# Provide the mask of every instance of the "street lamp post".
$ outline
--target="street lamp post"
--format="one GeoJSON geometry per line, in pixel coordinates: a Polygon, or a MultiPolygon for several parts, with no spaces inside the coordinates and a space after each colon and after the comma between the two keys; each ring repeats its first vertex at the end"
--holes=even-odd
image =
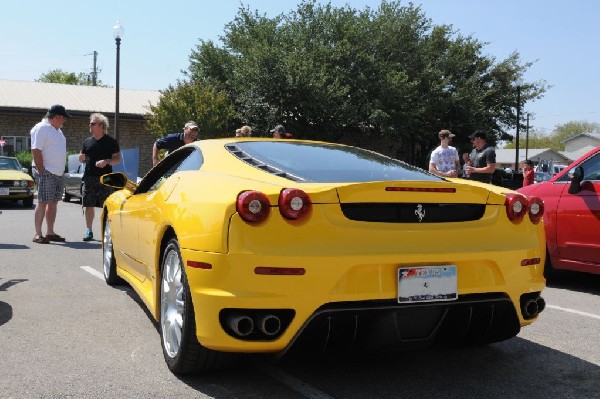
{"type": "Polygon", "coordinates": [[[525,159],[528,159],[528,155],[529,139],[529,119],[530,115],[531,114],[527,113],[526,118],[526,146],[525,159]]]}
{"type": "Polygon", "coordinates": [[[515,144],[516,148],[515,161],[515,172],[517,172],[519,167],[519,140],[520,118],[520,102],[521,87],[522,83],[519,79],[517,82],[516,90],[517,88],[517,101],[516,116],[517,120],[516,131],[516,137],[515,144]]]}
{"type": "Polygon", "coordinates": [[[114,125],[115,137],[118,143],[119,137],[119,102],[120,80],[120,45],[124,32],[122,25],[117,21],[113,28],[113,36],[115,40],[116,44],[116,92],[115,115],[115,121],[114,125]]]}

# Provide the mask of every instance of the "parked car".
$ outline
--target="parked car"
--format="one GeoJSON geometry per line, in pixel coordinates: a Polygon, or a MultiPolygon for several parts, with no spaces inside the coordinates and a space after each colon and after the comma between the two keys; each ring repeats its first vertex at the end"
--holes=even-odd
{"type": "Polygon", "coordinates": [[[32,208],[34,199],[34,183],[33,179],[28,173],[27,168],[23,168],[17,159],[13,157],[0,156],[0,200],[22,201],[23,207],[32,208]]]}
{"type": "Polygon", "coordinates": [[[522,194],[535,196],[543,200],[545,211],[544,222],[546,233],[548,255],[546,259],[546,275],[550,274],[556,270],[570,270],[600,274],[600,148],[599,146],[571,164],[549,180],[544,182],[519,189],[522,194]]]}
{"type": "Polygon", "coordinates": [[[111,286],[125,281],[133,287],[159,324],[164,359],[172,372],[185,373],[224,367],[236,358],[234,353],[319,353],[338,350],[375,352],[442,344],[482,344],[509,339],[519,333],[521,327],[534,322],[545,304],[542,298],[545,249],[541,201],[495,186],[462,179],[443,179],[408,164],[368,150],[336,144],[296,140],[248,138],[231,138],[198,141],[176,150],[160,162],[137,185],[120,172],[102,176],[103,184],[119,189],[105,201],[101,219],[105,281],[111,286]]]}
{"type": "Polygon", "coordinates": [[[70,168],[68,172],[64,173],[64,186],[65,186],[62,198],[63,202],[70,202],[73,197],[81,201],[82,195],[82,179],[85,168],[85,163],[80,163],[77,159],[77,162],[72,162],[72,157],[78,157],[71,155],[69,158],[68,167],[70,168]]]}

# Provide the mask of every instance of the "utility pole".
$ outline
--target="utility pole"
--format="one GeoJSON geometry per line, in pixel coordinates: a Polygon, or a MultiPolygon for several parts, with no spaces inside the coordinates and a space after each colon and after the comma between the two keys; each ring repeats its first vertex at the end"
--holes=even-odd
{"type": "Polygon", "coordinates": [[[93,54],[93,63],[92,80],[92,84],[93,86],[97,86],[97,55],[98,55],[97,51],[94,51],[93,54]]]}

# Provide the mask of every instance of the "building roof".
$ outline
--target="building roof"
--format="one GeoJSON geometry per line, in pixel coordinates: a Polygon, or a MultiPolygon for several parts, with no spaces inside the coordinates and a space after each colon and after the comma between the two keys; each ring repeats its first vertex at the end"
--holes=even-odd
{"type": "MultiPolygon", "coordinates": [[[[116,95],[115,88],[111,87],[86,86],[62,84],[22,81],[0,80],[0,108],[47,111],[52,104],[59,104],[64,105],[68,112],[83,113],[98,112],[111,114],[115,112],[116,95]]],[[[160,91],[119,89],[119,114],[144,115],[150,112],[148,104],[157,105],[161,95],[160,91]]]]}
{"type": "MultiPolygon", "coordinates": [[[[549,148],[537,149],[528,148],[527,153],[527,157],[530,159],[544,159],[549,157],[554,159],[555,158],[563,158],[565,162],[569,161],[570,162],[568,157],[561,153],[549,148]]],[[[514,164],[515,160],[515,149],[496,149],[496,162],[499,164],[514,164]]],[[[519,153],[519,162],[525,160],[525,156],[526,152],[524,148],[520,148],[519,153]]]]}
{"type": "Polygon", "coordinates": [[[578,138],[581,137],[589,137],[597,140],[600,141],[600,134],[598,133],[591,133],[587,132],[589,133],[583,133],[577,134],[566,139],[561,142],[564,143],[565,143],[578,138]]]}
{"type": "Polygon", "coordinates": [[[597,147],[591,145],[590,146],[586,146],[579,149],[575,151],[570,152],[562,151],[561,154],[564,154],[563,155],[571,160],[571,162],[580,158],[586,154],[588,152],[597,147]]]}

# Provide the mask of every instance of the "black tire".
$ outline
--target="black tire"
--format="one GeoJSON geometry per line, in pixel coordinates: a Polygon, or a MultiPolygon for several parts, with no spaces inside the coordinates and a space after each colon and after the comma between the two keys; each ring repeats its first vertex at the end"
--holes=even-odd
{"type": "Polygon", "coordinates": [[[234,355],[230,353],[220,352],[205,348],[198,341],[196,335],[195,314],[185,270],[182,261],[177,239],[173,237],[168,243],[163,255],[161,265],[160,306],[160,333],[164,359],[169,369],[176,374],[185,374],[218,370],[225,368],[232,362],[234,355]],[[173,322],[175,313],[182,321],[181,327],[173,322]],[[181,307],[176,304],[183,304],[181,307]]]}
{"type": "Polygon", "coordinates": [[[22,200],[24,208],[31,208],[33,205],[34,201],[34,197],[32,196],[22,200]]]}
{"type": "Polygon", "coordinates": [[[70,202],[72,196],[66,192],[66,188],[63,189],[62,201],[65,202],[70,202]]]}
{"type": "Polygon", "coordinates": [[[110,221],[105,217],[104,224],[104,231],[102,243],[103,255],[103,272],[106,283],[111,286],[122,285],[125,282],[117,275],[116,266],[116,260],[114,256],[114,251],[112,239],[110,221]]]}

